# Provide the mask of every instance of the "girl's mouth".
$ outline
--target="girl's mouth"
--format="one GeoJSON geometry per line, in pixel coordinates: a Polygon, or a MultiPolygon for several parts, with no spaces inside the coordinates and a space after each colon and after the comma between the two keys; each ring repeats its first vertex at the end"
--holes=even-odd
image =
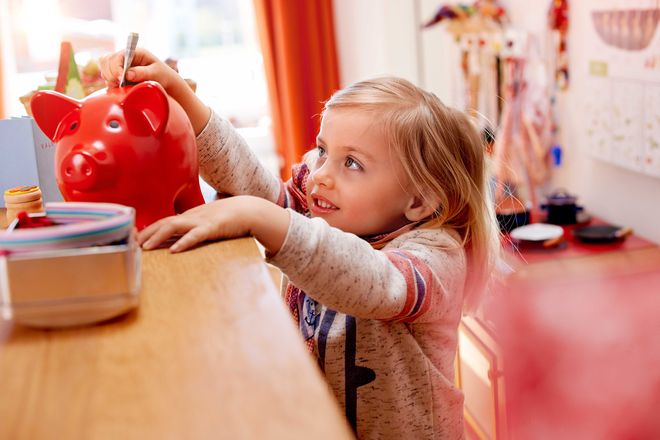
{"type": "Polygon", "coordinates": [[[316,195],[312,195],[312,199],[313,203],[311,209],[312,212],[316,214],[321,214],[333,212],[339,209],[339,208],[329,201],[323,198],[316,195]]]}

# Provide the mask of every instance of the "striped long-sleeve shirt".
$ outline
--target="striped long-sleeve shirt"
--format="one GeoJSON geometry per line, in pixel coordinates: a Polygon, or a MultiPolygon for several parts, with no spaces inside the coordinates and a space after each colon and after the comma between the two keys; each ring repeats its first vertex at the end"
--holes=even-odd
{"type": "Polygon", "coordinates": [[[457,234],[448,230],[419,227],[405,228],[381,239],[376,246],[364,239],[332,227],[321,218],[308,218],[304,201],[306,173],[296,173],[291,181],[285,184],[267,172],[230,124],[214,113],[197,140],[203,178],[220,192],[233,195],[248,194],[263,197],[291,210],[289,227],[282,249],[268,260],[280,269],[296,287],[304,292],[299,301],[299,322],[303,337],[311,342],[325,377],[359,438],[372,439],[454,439],[463,437],[463,395],[454,385],[454,361],[466,273],[466,257],[457,234]]]}

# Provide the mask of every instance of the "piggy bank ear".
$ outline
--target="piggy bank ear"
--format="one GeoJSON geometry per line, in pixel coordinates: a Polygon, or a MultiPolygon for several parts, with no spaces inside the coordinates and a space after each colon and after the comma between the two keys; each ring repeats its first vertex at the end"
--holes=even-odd
{"type": "Polygon", "coordinates": [[[169,103],[166,93],[160,84],[152,81],[148,81],[139,84],[131,88],[122,104],[124,109],[124,116],[130,129],[140,135],[152,135],[158,137],[161,135],[167,123],[169,115],[169,103]]]}
{"type": "Polygon", "coordinates": [[[81,108],[81,102],[60,93],[51,91],[39,91],[31,97],[30,105],[33,116],[37,124],[47,137],[57,143],[64,130],[58,130],[61,123],[73,112],[81,108]]]}

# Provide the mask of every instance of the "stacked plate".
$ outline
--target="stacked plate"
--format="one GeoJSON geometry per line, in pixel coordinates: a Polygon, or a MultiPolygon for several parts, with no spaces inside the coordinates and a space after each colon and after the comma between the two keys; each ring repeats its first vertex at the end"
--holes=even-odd
{"type": "MultiPolygon", "coordinates": [[[[116,204],[71,202],[46,203],[46,217],[53,226],[22,228],[18,219],[13,221],[5,232],[0,232],[0,252],[13,254],[18,253],[77,248],[104,245],[120,242],[127,240],[134,226],[134,208],[116,204]]],[[[31,213],[32,218],[37,217],[31,213]]]]}

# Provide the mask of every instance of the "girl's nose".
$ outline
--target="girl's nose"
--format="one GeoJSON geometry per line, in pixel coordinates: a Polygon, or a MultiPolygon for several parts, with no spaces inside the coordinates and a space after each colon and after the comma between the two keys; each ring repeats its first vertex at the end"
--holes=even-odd
{"type": "Polygon", "coordinates": [[[330,161],[326,160],[311,173],[311,178],[313,183],[317,185],[321,185],[327,187],[332,187],[334,184],[334,179],[332,169],[331,171],[332,166],[330,161]]]}

